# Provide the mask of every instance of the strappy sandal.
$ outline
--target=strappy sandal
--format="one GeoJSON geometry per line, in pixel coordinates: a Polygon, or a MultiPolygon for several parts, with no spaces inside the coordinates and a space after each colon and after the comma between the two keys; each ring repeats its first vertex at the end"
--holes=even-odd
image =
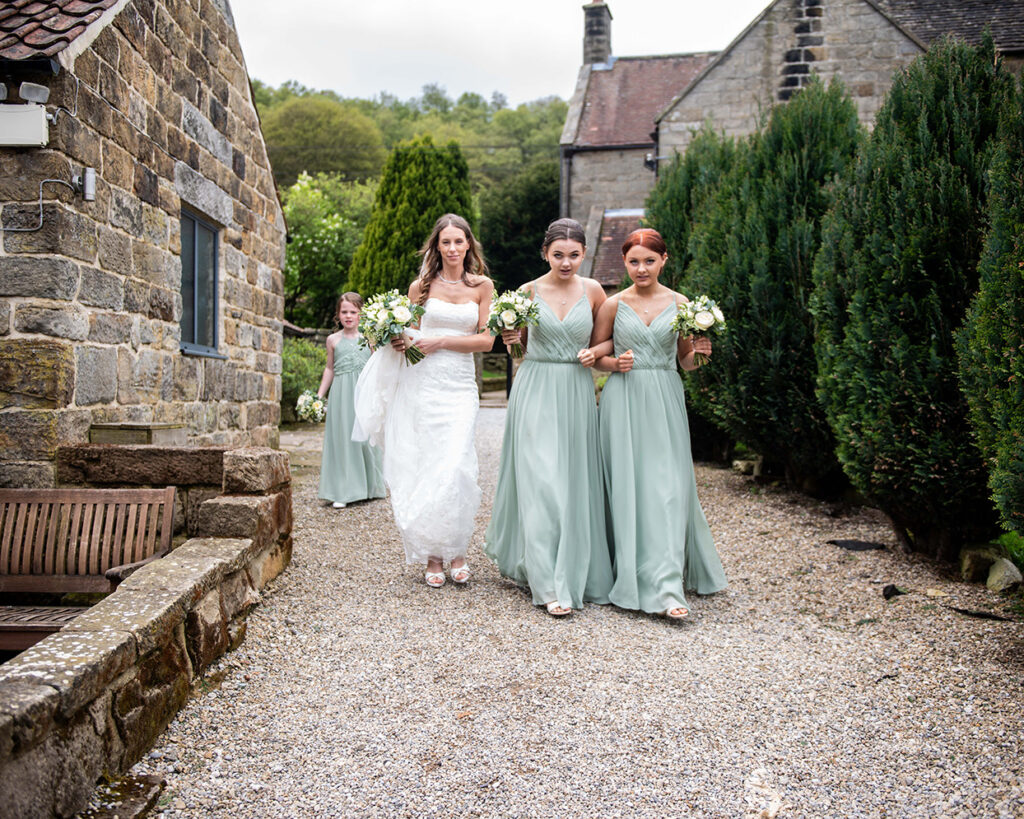
{"type": "Polygon", "coordinates": [[[684,606],[678,605],[670,608],[661,613],[667,619],[675,621],[681,621],[687,618],[689,614],[689,610],[684,606]],[[674,612],[681,612],[679,613],[672,613],[674,612]]]}
{"type": "Polygon", "coordinates": [[[427,585],[432,588],[441,588],[445,583],[445,576],[443,571],[437,572],[426,571],[424,577],[427,585]]]}
{"type": "Polygon", "coordinates": [[[549,615],[556,617],[563,617],[571,614],[572,609],[561,607],[559,601],[555,600],[545,604],[545,607],[549,615]]]}
{"type": "Polygon", "coordinates": [[[471,576],[471,572],[467,563],[464,562],[462,566],[455,568],[450,566],[450,574],[452,582],[458,585],[463,585],[467,584],[471,576]]]}

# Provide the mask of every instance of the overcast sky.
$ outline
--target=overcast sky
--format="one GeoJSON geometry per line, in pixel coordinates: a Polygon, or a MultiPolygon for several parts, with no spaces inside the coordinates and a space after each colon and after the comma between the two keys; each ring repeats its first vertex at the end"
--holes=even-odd
{"type": "MultiPolygon", "coordinates": [[[[250,76],[276,87],[290,78],[312,88],[333,90],[346,97],[371,98],[384,90],[404,100],[419,95],[423,84],[435,82],[445,87],[452,99],[469,90],[489,98],[495,90],[504,94],[513,105],[551,95],[569,99],[582,58],[583,13],[581,0],[290,0],[230,0],[250,76]]],[[[769,2],[762,0],[608,0],[612,15],[612,51],[615,56],[650,55],[723,49],[769,2]]]]}

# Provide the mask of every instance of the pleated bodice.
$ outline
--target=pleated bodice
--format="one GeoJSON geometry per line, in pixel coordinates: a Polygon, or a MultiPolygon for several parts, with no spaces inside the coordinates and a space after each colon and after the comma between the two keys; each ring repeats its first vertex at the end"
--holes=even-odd
{"type": "Polygon", "coordinates": [[[633,370],[654,369],[676,371],[676,334],[671,328],[671,321],[674,314],[674,304],[669,305],[647,326],[629,305],[620,299],[614,322],[613,331],[615,355],[620,355],[627,350],[632,350],[634,355],[633,370]]]}
{"type": "Polygon", "coordinates": [[[334,373],[336,377],[348,373],[361,371],[371,354],[369,349],[361,345],[359,339],[348,339],[343,336],[339,339],[334,348],[334,373]]]}
{"type": "Polygon", "coordinates": [[[536,297],[539,303],[541,312],[546,314],[538,325],[530,328],[524,362],[570,363],[578,366],[577,353],[589,343],[593,324],[593,317],[589,301],[583,294],[560,322],[553,310],[538,292],[536,297]]]}

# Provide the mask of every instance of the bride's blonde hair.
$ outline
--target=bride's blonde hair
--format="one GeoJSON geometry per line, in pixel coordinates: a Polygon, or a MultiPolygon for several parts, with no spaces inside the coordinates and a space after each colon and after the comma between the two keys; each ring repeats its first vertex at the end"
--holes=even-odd
{"type": "Polygon", "coordinates": [[[418,304],[424,305],[429,295],[430,286],[444,267],[439,247],[439,234],[447,227],[453,227],[463,232],[469,245],[464,261],[461,279],[464,284],[473,287],[478,286],[481,282],[471,282],[470,275],[487,276],[488,270],[480,244],[476,239],[467,220],[456,214],[448,213],[438,219],[429,237],[419,252],[422,258],[418,276],[420,287],[418,304]]]}

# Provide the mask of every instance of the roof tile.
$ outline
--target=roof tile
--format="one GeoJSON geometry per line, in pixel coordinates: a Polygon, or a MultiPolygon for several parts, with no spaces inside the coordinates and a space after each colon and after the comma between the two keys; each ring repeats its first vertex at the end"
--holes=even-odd
{"type": "Polygon", "coordinates": [[[119,0],[9,0],[0,13],[0,34],[10,34],[0,41],[0,58],[17,60],[57,54],[79,36],[108,9],[119,0]]]}
{"type": "Polygon", "coordinates": [[[948,33],[959,37],[972,44],[979,43],[986,28],[990,29],[996,45],[1002,52],[1018,52],[1024,50],[1024,0],[878,0],[880,5],[887,10],[895,21],[912,32],[927,44],[948,33]]]}
{"type": "Polygon", "coordinates": [[[610,68],[594,67],[591,71],[578,130],[573,144],[577,147],[652,144],[651,132],[655,129],[655,118],[672,99],[693,80],[715,55],[712,51],[703,53],[648,57],[627,57],[615,59],[610,68]]]}
{"type": "Polygon", "coordinates": [[[630,233],[640,227],[641,216],[632,214],[628,215],[607,215],[603,217],[591,272],[591,276],[604,287],[617,287],[624,278],[624,267],[621,251],[621,247],[630,233]]]}

